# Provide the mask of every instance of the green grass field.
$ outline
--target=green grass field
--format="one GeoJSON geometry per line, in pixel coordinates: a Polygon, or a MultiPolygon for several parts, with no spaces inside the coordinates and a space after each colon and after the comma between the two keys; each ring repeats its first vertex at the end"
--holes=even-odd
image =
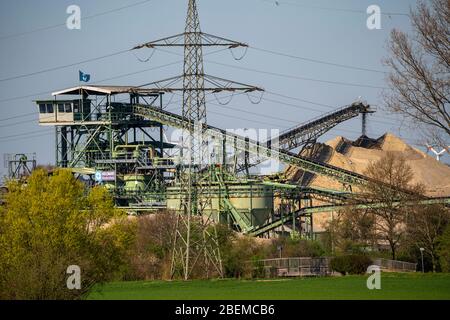
{"type": "Polygon", "coordinates": [[[445,299],[450,299],[450,274],[397,274],[381,273],[381,290],[368,290],[366,286],[366,276],[328,277],[322,278],[305,278],[262,280],[231,280],[191,281],[187,282],[175,281],[155,281],[121,282],[109,283],[97,288],[89,295],[88,299],[134,299],[139,300],[143,299],[160,300],[214,300],[275,299],[297,300],[302,299],[445,299]]]}

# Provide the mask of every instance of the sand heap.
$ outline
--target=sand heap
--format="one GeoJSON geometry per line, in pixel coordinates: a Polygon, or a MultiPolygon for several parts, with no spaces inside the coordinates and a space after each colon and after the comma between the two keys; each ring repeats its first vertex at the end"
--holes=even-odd
{"type": "MultiPolygon", "coordinates": [[[[434,158],[421,151],[410,146],[399,138],[392,134],[388,133],[377,139],[373,139],[363,136],[356,140],[352,141],[340,136],[333,139],[323,144],[315,145],[318,150],[315,158],[319,160],[344,169],[358,173],[363,174],[370,163],[378,160],[388,152],[392,152],[400,154],[404,157],[414,173],[413,183],[420,183],[425,186],[427,195],[432,196],[450,196],[450,167],[438,161],[434,158]]],[[[341,189],[342,185],[338,182],[332,179],[325,177],[306,174],[294,167],[288,167],[286,172],[288,177],[296,181],[302,180],[304,184],[320,187],[337,189],[341,189]]]]}

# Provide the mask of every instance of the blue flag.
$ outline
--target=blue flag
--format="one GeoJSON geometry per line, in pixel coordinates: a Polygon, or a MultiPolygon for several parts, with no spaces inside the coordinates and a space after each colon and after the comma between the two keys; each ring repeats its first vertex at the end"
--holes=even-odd
{"type": "Polygon", "coordinates": [[[90,80],[90,74],[83,73],[82,71],[79,71],[79,81],[84,82],[89,82],[90,80]]]}

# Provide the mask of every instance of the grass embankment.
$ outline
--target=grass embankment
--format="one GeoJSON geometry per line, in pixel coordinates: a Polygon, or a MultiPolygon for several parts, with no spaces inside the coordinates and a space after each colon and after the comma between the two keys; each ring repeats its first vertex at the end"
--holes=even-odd
{"type": "Polygon", "coordinates": [[[305,278],[262,280],[237,280],[233,279],[219,280],[200,280],[184,282],[180,281],[154,281],[116,282],[97,287],[89,296],[88,299],[135,299],[168,300],[237,300],[284,299],[288,300],[309,299],[439,299],[450,299],[450,274],[423,274],[419,273],[405,274],[381,273],[381,290],[368,290],[366,286],[366,276],[327,277],[319,278],[305,278]]]}

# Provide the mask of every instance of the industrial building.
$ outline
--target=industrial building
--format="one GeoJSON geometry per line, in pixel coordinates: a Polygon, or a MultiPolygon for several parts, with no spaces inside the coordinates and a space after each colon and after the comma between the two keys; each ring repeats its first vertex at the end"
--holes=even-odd
{"type": "MultiPolygon", "coordinates": [[[[314,238],[312,213],[334,211],[352,199],[354,204],[358,197],[358,187],[368,183],[370,179],[360,174],[312,158],[313,147],[319,137],[341,123],[361,116],[363,136],[368,114],[375,112],[367,103],[357,101],[294,127],[264,142],[257,141],[207,124],[205,93],[262,92],[264,89],[205,74],[203,66],[202,46],[228,48],[247,47],[246,44],[201,32],[196,3],[190,0],[185,32],[177,35],[138,45],[132,49],[164,47],[182,47],[185,53],[183,75],[139,86],[82,85],[54,92],[51,99],[35,101],[39,114],[39,125],[55,127],[55,162],[57,167],[69,168],[90,185],[103,185],[112,193],[117,207],[124,208],[129,214],[141,214],[166,209],[183,214],[205,216],[212,221],[226,223],[236,230],[250,235],[267,237],[285,232],[306,238],[314,238]],[[320,188],[287,179],[282,173],[268,176],[253,175],[250,169],[267,160],[275,160],[313,175],[323,176],[339,183],[340,188],[320,188]],[[181,93],[182,115],[165,110],[165,97],[167,93],[181,93]],[[181,142],[167,141],[164,132],[169,129],[181,129],[181,142]]],[[[426,198],[425,203],[449,203],[449,198],[426,198]]],[[[360,200],[358,205],[367,206],[378,204],[366,204],[360,200]]]]}

